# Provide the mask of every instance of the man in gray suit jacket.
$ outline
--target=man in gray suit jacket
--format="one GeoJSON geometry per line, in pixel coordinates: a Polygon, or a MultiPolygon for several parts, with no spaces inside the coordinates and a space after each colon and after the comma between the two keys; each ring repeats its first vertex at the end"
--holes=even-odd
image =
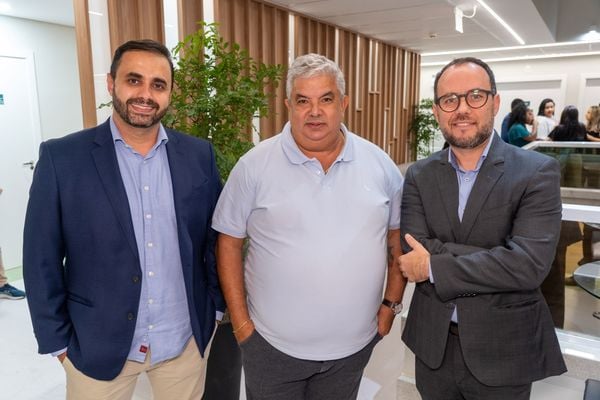
{"type": "Polygon", "coordinates": [[[461,58],[448,63],[437,76],[434,85],[435,101],[433,112],[450,147],[412,165],[407,172],[402,203],[401,230],[404,235],[404,255],[399,258],[400,269],[409,281],[417,282],[402,340],[416,354],[416,386],[424,399],[528,399],[533,381],[566,371],[549,311],[539,288],[550,268],[555,252],[561,221],[560,178],[559,165],[554,159],[532,151],[523,150],[505,143],[493,131],[493,120],[500,106],[494,76],[488,65],[475,58],[461,58]]]}

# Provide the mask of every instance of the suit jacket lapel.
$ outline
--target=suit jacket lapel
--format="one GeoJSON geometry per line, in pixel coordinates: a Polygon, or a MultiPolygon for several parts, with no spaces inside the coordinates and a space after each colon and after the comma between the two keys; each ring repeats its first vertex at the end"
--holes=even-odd
{"type": "Polygon", "coordinates": [[[97,147],[92,150],[92,155],[101,181],[105,189],[112,206],[129,245],[134,254],[139,258],[131,216],[129,204],[125,188],[122,181],[110,128],[108,121],[96,128],[97,132],[95,140],[97,147]]]}
{"type": "Polygon", "coordinates": [[[504,174],[504,154],[503,147],[506,146],[500,139],[497,134],[493,133],[493,141],[491,145],[487,156],[482,165],[468,199],[463,216],[459,238],[461,244],[467,240],[475,222],[497,181],[504,174]]]}
{"type": "Polygon", "coordinates": [[[439,153],[440,161],[438,168],[436,170],[436,177],[441,199],[444,199],[443,203],[445,207],[446,214],[451,226],[452,231],[455,237],[458,237],[460,230],[460,221],[458,217],[458,184],[456,172],[452,166],[448,161],[448,150],[439,153]]]}
{"type": "MultiPolygon", "coordinates": [[[[184,275],[186,280],[191,282],[191,268],[187,268],[193,258],[193,252],[192,245],[185,227],[185,222],[187,218],[185,211],[188,208],[184,205],[186,194],[193,190],[192,184],[194,180],[192,175],[193,171],[187,159],[187,153],[185,147],[180,143],[179,138],[170,131],[166,129],[168,140],[166,146],[171,178],[173,190],[173,196],[177,225],[179,241],[180,253],[184,275]]],[[[200,207],[200,205],[195,206],[200,207]]]]}

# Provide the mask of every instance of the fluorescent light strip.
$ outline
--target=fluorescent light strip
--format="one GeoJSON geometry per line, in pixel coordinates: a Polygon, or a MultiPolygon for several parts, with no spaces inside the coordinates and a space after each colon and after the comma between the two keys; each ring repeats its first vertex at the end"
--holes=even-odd
{"type": "Polygon", "coordinates": [[[591,40],[587,41],[577,41],[565,42],[549,43],[533,45],[513,46],[502,47],[486,48],[475,49],[459,50],[437,52],[423,53],[421,55],[422,57],[433,56],[449,55],[458,54],[479,53],[484,52],[496,52],[516,50],[523,49],[535,49],[540,48],[559,47],[576,45],[600,43],[600,40],[591,40]]]}
{"type": "Polygon", "coordinates": [[[525,41],[491,8],[482,0],[477,0],[477,2],[487,10],[505,29],[516,39],[519,44],[524,45],[525,41]]]}
{"type": "MultiPolygon", "coordinates": [[[[522,56],[499,58],[494,58],[484,59],[484,61],[488,63],[491,62],[516,61],[520,61],[540,59],[557,58],[569,57],[584,56],[600,55],[600,51],[595,51],[591,52],[580,52],[557,54],[536,55],[532,56],[522,56]]],[[[421,67],[436,66],[444,66],[452,60],[447,60],[445,61],[435,62],[421,63],[421,67]]]]}

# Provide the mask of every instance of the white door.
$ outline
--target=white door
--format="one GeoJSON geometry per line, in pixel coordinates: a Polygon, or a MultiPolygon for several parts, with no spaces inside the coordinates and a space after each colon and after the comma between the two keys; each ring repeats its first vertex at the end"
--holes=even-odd
{"type": "Polygon", "coordinates": [[[6,269],[22,265],[22,235],[29,188],[31,184],[34,164],[37,160],[37,151],[41,138],[41,134],[33,53],[18,53],[0,50],[0,188],[4,189],[0,197],[0,245],[6,269]]]}

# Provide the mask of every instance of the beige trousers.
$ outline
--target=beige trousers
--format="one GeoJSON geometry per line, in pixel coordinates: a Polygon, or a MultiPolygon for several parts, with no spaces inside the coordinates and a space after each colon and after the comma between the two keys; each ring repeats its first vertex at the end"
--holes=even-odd
{"type": "Polygon", "coordinates": [[[151,384],[154,400],[200,400],[204,391],[206,372],[206,362],[210,348],[210,343],[203,359],[192,336],[181,355],[177,357],[151,366],[151,353],[149,349],[144,363],[130,361],[126,362],[122,371],[116,378],[110,381],[97,380],[89,377],[77,370],[66,356],[63,363],[67,379],[67,400],[130,400],[134,392],[138,376],[145,372],[151,384]]]}
{"type": "Polygon", "coordinates": [[[0,247],[0,287],[4,286],[8,281],[5,273],[4,264],[3,266],[2,251],[0,247]]]}

